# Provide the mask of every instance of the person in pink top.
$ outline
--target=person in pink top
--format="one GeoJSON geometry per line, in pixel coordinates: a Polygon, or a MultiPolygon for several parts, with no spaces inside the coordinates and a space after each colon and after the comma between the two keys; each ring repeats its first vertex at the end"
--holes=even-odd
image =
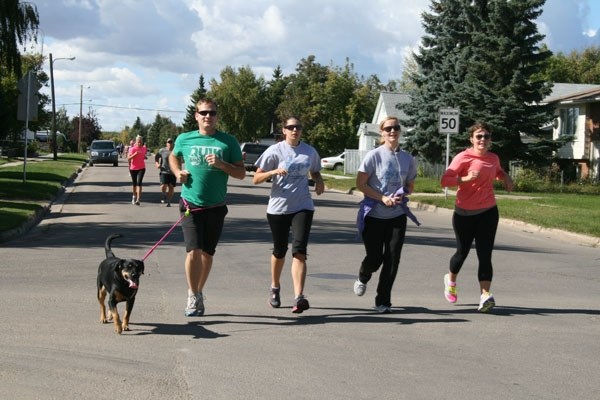
{"type": "Polygon", "coordinates": [[[132,204],[136,205],[140,205],[140,200],[142,192],[142,185],[143,179],[146,169],[145,162],[147,150],[145,145],[142,142],[142,137],[138,135],[134,144],[129,148],[127,157],[129,164],[129,169],[132,182],[132,204]]]}
{"type": "Polygon", "coordinates": [[[494,180],[502,180],[506,190],[510,192],[513,187],[512,179],[501,167],[499,158],[496,154],[489,151],[492,135],[489,126],[482,122],[476,122],[469,130],[471,147],[456,155],[441,178],[441,185],[445,187],[457,187],[455,206],[452,223],[456,238],[456,251],[449,261],[449,273],[444,276],[444,290],[447,301],[454,304],[457,300],[456,280],[474,240],[479,263],[478,270],[478,279],[481,293],[478,311],[483,312],[489,312],[495,305],[495,300],[490,290],[493,273],[491,257],[494,244],[499,217],[493,186],[494,180]]]}

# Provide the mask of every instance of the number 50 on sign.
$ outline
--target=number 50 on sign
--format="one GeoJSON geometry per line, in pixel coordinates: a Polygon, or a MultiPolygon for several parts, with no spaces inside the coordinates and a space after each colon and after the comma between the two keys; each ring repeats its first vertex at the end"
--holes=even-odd
{"type": "Polygon", "coordinates": [[[457,134],[459,131],[459,110],[454,108],[439,108],[439,133],[450,133],[457,134]]]}

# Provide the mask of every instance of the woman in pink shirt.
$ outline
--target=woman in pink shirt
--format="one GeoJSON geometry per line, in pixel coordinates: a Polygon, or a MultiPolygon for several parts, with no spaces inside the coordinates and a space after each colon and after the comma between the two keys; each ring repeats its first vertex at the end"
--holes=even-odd
{"type": "Polygon", "coordinates": [[[493,180],[502,180],[506,191],[512,191],[513,183],[509,175],[502,169],[498,156],[494,153],[488,151],[491,143],[491,131],[487,123],[479,122],[469,128],[471,147],[456,155],[440,180],[443,187],[449,187],[458,186],[452,223],[456,238],[456,253],[450,258],[449,273],[444,276],[445,296],[448,301],[454,304],[457,300],[456,283],[457,276],[464,262],[468,255],[474,239],[479,262],[478,277],[481,293],[478,311],[487,312],[495,306],[495,300],[490,291],[493,271],[491,259],[499,217],[493,187],[493,180]]]}
{"type": "Polygon", "coordinates": [[[142,192],[142,182],[146,170],[145,165],[146,154],[147,150],[142,141],[142,137],[138,135],[134,144],[129,148],[127,157],[129,164],[129,169],[132,182],[132,190],[133,194],[132,199],[132,204],[140,205],[140,199],[142,192]]]}

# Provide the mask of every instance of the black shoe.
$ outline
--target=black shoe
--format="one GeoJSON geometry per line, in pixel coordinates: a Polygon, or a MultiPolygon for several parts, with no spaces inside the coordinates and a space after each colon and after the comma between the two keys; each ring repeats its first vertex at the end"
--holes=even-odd
{"type": "Polygon", "coordinates": [[[270,288],[270,292],[269,290],[270,296],[268,302],[271,307],[274,308],[278,308],[281,306],[280,295],[280,289],[278,288],[270,288]]]}
{"type": "Polygon", "coordinates": [[[301,295],[297,297],[296,297],[294,306],[292,308],[292,312],[295,313],[301,313],[304,311],[309,309],[310,307],[308,300],[303,296],[305,295],[301,295]]]}

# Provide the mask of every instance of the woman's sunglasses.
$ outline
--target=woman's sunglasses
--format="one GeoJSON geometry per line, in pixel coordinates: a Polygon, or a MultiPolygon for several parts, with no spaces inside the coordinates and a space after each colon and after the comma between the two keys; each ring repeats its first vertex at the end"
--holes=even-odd
{"type": "Polygon", "coordinates": [[[481,140],[483,139],[487,140],[491,139],[491,134],[478,134],[474,136],[477,140],[481,140]]]}
{"type": "Polygon", "coordinates": [[[392,126],[387,126],[382,128],[383,130],[387,132],[391,132],[392,130],[396,131],[400,131],[401,130],[401,126],[399,125],[396,125],[392,126]]]}

